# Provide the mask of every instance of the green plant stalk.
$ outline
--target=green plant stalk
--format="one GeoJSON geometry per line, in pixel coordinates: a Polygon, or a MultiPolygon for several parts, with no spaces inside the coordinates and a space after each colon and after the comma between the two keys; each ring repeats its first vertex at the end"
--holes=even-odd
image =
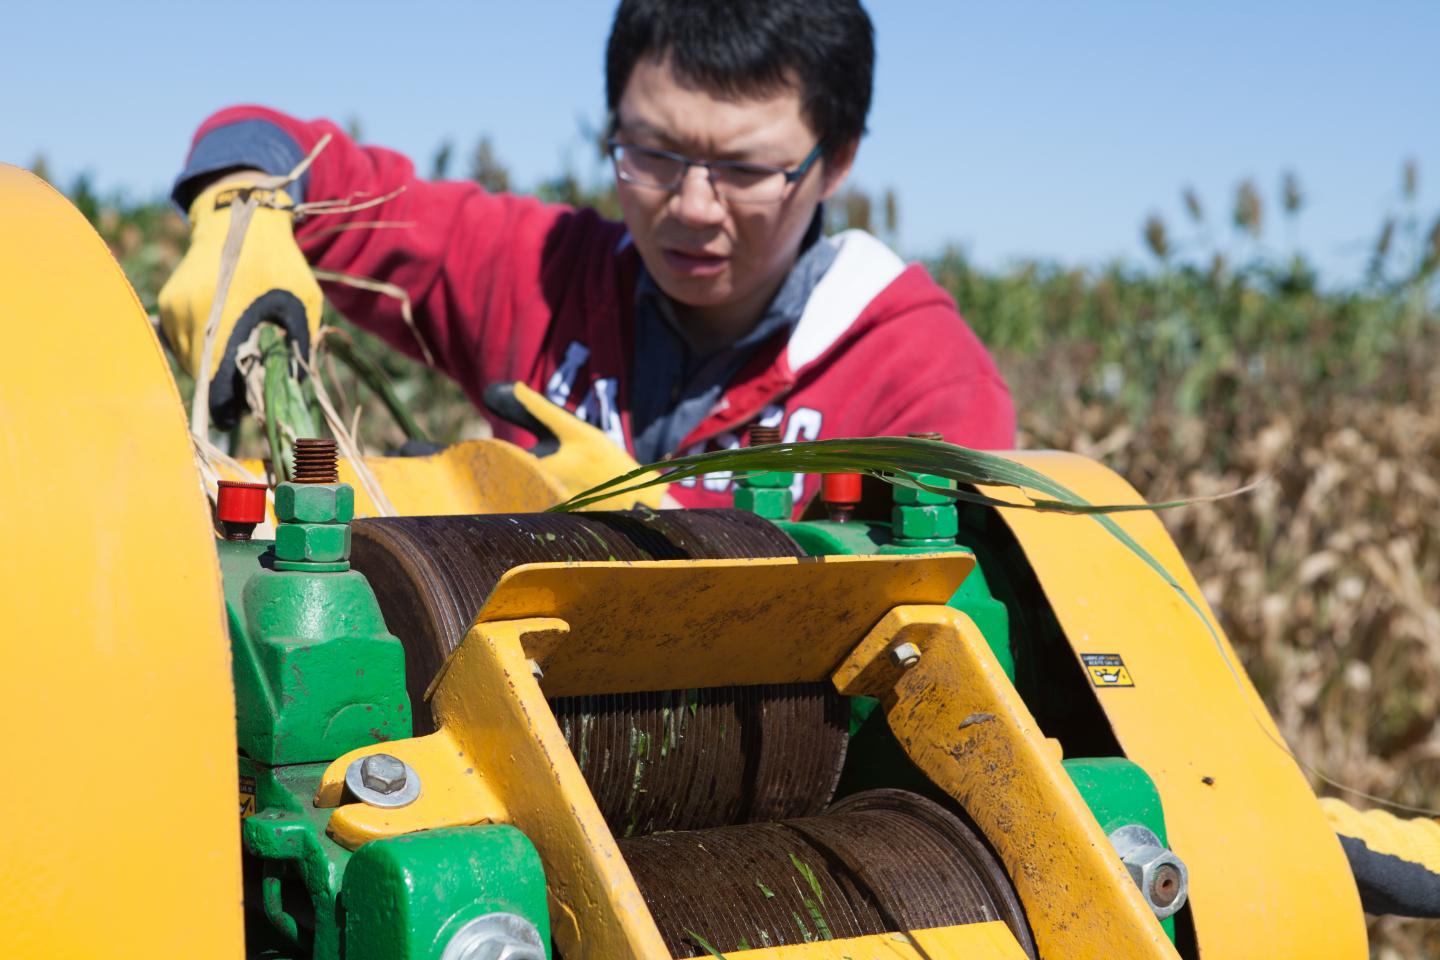
{"type": "Polygon", "coordinates": [[[409,440],[429,442],[430,437],[414,418],[394,390],[386,374],[374,360],[360,352],[353,344],[342,336],[329,336],[323,342],[324,348],[329,350],[340,360],[378,397],[409,440]]]}
{"type": "Polygon", "coordinates": [[[264,372],[265,432],[274,474],[278,481],[291,479],[292,440],[297,437],[317,437],[319,433],[307,402],[306,390],[294,374],[289,355],[288,342],[280,328],[272,324],[264,324],[261,328],[259,341],[264,372]]]}

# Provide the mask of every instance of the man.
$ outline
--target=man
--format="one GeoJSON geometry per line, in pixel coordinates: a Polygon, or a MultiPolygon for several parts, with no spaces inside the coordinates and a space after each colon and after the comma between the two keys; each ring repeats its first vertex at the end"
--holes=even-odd
{"type": "MultiPolygon", "coordinates": [[[[332,138],[300,179],[257,211],[234,277],[218,342],[225,347],[210,400],[222,416],[235,412],[234,349],[260,319],[280,321],[304,347],[318,320],[320,295],[306,265],[404,287],[414,305],[414,327],[405,322],[399,300],[331,283],[325,293],[340,311],[412,356],[429,358],[479,405],[487,385],[519,380],[596,427],[642,462],[740,443],[749,425],[778,426],[785,441],[932,431],[963,445],[1003,449],[1013,444],[1014,415],[1006,386],[982,346],[922,266],[910,266],[860,230],[822,238],[821,204],[839,190],[852,166],[870,104],[874,55],[871,22],[856,0],[621,0],[607,47],[607,91],[613,135],[609,143],[625,223],[523,197],[487,193],[474,184],[418,180],[409,161],[390,150],[358,146],[328,121],[305,122],[259,107],[227,108],[202,124],[173,194],[195,222],[192,249],[161,296],[162,321],[172,343],[195,371],[233,190],[263,174],[286,175],[328,134],[332,138]],[[291,237],[290,201],[381,199],[383,203],[343,214],[295,218],[291,237]]],[[[728,505],[728,476],[670,489],[684,506],[728,505]]],[[[525,442],[527,434],[507,421],[494,422],[496,436],[525,442]]],[[[815,492],[819,478],[797,481],[797,506],[815,492]]]]}

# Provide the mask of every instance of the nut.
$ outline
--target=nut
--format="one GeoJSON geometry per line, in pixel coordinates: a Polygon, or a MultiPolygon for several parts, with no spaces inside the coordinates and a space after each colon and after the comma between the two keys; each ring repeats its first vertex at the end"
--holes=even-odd
{"type": "Polygon", "coordinates": [[[756,489],[775,488],[789,489],[794,481],[794,474],[776,471],[765,471],[746,474],[740,485],[756,489]]]}
{"type": "Polygon", "coordinates": [[[343,561],[349,558],[351,546],[351,527],[347,524],[291,523],[281,523],[276,529],[275,554],[277,559],[286,561],[329,562],[343,561]]]}
{"type": "Polygon", "coordinates": [[[898,504],[892,508],[892,525],[893,535],[896,540],[944,540],[953,541],[958,532],[958,513],[953,505],[912,505],[898,504]]]}
{"type": "Polygon", "coordinates": [[[375,754],[364,758],[361,767],[362,782],[371,789],[382,794],[393,794],[404,787],[407,777],[405,763],[392,755],[384,754],[375,754]]]}
{"type": "Polygon", "coordinates": [[[283,523],[295,522],[306,523],[348,523],[354,518],[354,489],[347,483],[296,483],[286,482],[275,486],[274,497],[276,518],[283,523]]]}
{"type": "MultiPolygon", "coordinates": [[[[893,488],[893,502],[898,505],[954,505],[954,498],[941,493],[896,484],[893,488]]],[[[955,485],[953,480],[935,475],[923,474],[915,474],[914,479],[933,487],[953,488],[955,485]]]]}
{"type": "Polygon", "coordinates": [[[793,511],[793,496],[788,486],[783,488],[773,487],[756,487],[737,484],[734,490],[734,505],[736,509],[747,510],[767,519],[789,519],[793,511]]]}
{"type": "Polygon", "coordinates": [[[1188,869],[1174,853],[1162,846],[1157,835],[1142,825],[1132,824],[1120,828],[1110,834],[1111,841],[1135,883],[1157,918],[1163,919],[1176,913],[1185,903],[1188,893],[1188,869]]]}
{"type": "Polygon", "coordinates": [[[906,642],[898,645],[890,651],[890,657],[893,664],[901,669],[909,669],[917,664],[921,656],[921,651],[915,644],[906,642]]]}

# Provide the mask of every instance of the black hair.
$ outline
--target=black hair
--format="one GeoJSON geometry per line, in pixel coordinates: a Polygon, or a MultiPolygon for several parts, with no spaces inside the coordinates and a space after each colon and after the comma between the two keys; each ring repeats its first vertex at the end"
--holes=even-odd
{"type": "Polygon", "coordinates": [[[606,69],[608,108],[614,125],[618,104],[634,68],[642,57],[668,58],[679,78],[719,97],[768,96],[798,82],[804,116],[819,137],[827,158],[862,137],[871,100],[874,59],[873,26],[857,0],[621,0],[615,15],[607,51],[606,69]]]}

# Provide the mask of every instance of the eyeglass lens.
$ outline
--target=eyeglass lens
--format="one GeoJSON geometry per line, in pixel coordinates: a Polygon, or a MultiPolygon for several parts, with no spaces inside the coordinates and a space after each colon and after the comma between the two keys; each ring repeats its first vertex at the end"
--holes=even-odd
{"type": "MultiPolygon", "coordinates": [[[[783,194],[788,181],[783,171],[764,167],[741,164],[716,163],[709,170],[711,179],[722,196],[740,200],[775,200],[783,194]]],[[[679,185],[686,171],[686,162],[668,154],[617,144],[613,148],[617,171],[624,180],[639,185],[672,190],[679,185]]]]}

